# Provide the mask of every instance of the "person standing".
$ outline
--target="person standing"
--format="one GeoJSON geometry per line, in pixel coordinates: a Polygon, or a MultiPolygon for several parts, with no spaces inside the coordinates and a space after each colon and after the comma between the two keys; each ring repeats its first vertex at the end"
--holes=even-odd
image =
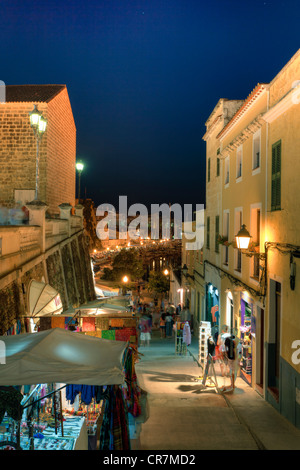
{"type": "Polygon", "coordinates": [[[145,346],[147,343],[147,346],[150,346],[151,335],[151,331],[150,320],[148,316],[144,314],[140,319],[139,323],[140,335],[141,346],[145,346]]]}
{"type": "Polygon", "coordinates": [[[166,336],[166,325],[165,314],[163,311],[162,314],[161,314],[159,323],[161,334],[161,338],[165,338],[166,336]]]}
{"type": "Polygon", "coordinates": [[[227,358],[228,363],[231,382],[231,387],[233,391],[235,387],[235,381],[237,373],[238,359],[237,344],[237,340],[235,336],[234,335],[230,335],[230,336],[226,338],[224,343],[225,345],[225,354],[227,358]]]}
{"type": "Polygon", "coordinates": [[[166,337],[168,338],[172,337],[172,333],[173,321],[172,317],[170,313],[167,313],[166,318],[165,316],[166,328],[166,337]]]}

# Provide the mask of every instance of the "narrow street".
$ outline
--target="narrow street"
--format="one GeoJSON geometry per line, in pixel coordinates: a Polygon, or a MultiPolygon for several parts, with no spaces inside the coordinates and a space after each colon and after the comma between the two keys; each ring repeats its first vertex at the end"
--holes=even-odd
{"type": "MultiPolygon", "coordinates": [[[[174,339],[160,339],[160,332],[154,331],[152,335],[152,340],[149,347],[141,347],[140,351],[143,355],[136,367],[139,384],[148,394],[148,402],[149,416],[147,420],[142,426],[140,436],[140,450],[259,450],[300,450],[300,431],[293,426],[247,384],[241,378],[237,378],[235,393],[218,394],[215,388],[209,387],[203,388],[200,377],[202,371],[193,357],[197,357],[197,340],[194,338],[186,356],[175,356],[175,344],[174,339]]],[[[224,385],[224,380],[220,375],[217,365],[216,370],[219,386],[224,385]]],[[[225,385],[229,385],[228,377],[225,385]]]]}

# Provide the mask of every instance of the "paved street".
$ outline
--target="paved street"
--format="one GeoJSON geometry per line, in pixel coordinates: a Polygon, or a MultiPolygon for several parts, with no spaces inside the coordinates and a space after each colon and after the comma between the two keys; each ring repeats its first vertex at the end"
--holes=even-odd
{"type": "MultiPolygon", "coordinates": [[[[151,346],[139,349],[143,355],[136,367],[140,387],[148,392],[149,418],[142,426],[140,437],[140,450],[255,450],[259,449],[276,450],[300,450],[300,431],[292,425],[247,384],[239,377],[236,383],[237,387],[234,393],[219,394],[211,387],[203,389],[200,378],[201,370],[191,355],[181,356],[175,356],[175,339],[160,339],[159,332],[153,332],[151,346]]],[[[197,358],[197,340],[193,339],[193,343],[189,348],[190,352],[197,358]]],[[[224,385],[224,379],[218,375],[218,382],[220,386],[224,385]]],[[[226,385],[229,385],[229,379],[226,379],[226,385]]],[[[217,365],[216,372],[220,373],[217,365]]]]}

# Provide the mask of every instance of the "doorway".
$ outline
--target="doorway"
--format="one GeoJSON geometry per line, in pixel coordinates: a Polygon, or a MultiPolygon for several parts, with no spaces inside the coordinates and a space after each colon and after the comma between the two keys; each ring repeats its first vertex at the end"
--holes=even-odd
{"type": "Polygon", "coordinates": [[[259,392],[263,394],[264,380],[264,336],[265,332],[264,327],[264,319],[265,321],[264,309],[257,307],[257,318],[258,322],[257,329],[257,333],[256,341],[257,339],[256,348],[257,357],[256,372],[256,384],[259,392]]]}

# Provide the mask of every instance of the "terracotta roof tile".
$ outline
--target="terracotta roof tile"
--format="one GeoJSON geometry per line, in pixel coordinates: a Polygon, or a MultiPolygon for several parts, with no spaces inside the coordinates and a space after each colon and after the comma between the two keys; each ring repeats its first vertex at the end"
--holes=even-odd
{"type": "Polygon", "coordinates": [[[6,85],[6,102],[48,102],[52,100],[56,95],[66,87],[65,85],[55,85],[6,85]]]}

